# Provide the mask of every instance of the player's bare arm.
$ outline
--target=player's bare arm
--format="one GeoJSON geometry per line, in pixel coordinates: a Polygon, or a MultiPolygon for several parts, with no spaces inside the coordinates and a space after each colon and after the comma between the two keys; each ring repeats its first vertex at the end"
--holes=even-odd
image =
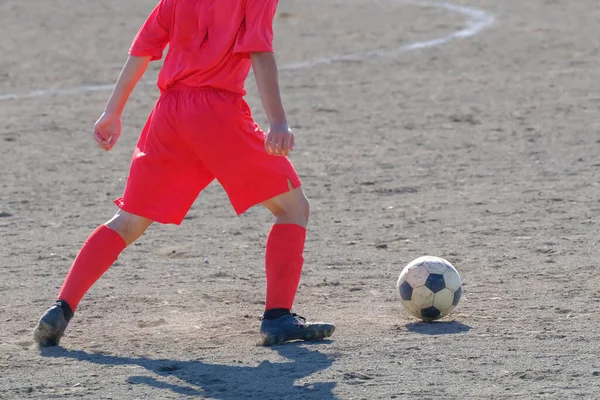
{"type": "Polygon", "coordinates": [[[128,99],[136,85],[145,72],[151,60],[150,56],[142,57],[129,56],[121,72],[107,104],[104,112],[95,124],[93,131],[94,138],[100,147],[106,151],[110,151],[117,141],[121,132],[121,116],[128,99]]]}
{"type": "Polygon", "coordinates": [[[279,84],[277,63],[274,54],[270,52],[258,52],[250,54],[253,69],[258,89],[269,124],[269,128],[265,142],[265,148],[269,154],[285,156],[294,149],[294,135],[288,125],[285,112],[282,101],[279,84]]]}

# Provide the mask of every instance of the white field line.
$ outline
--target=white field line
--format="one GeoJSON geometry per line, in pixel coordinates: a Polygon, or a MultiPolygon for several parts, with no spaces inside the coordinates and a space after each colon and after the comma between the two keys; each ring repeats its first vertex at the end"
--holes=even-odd
{"type": "MultiPolygon", "coordinates": [[[[366,61],[378,58],[395,56],[406,52],[439,46],[455,40],[462,39],[476,35],[495,21],[494,17],[486,12],[476,8],[458,5],[451,3],[414,0],[393,0],[399,2],[424,7],[437,8],[464,15],[467,19],[465,28],[448,34],[442,37],[424,41],[407,44],[391,49],[377,50],[351,54],[333,55],[280,66],[280,70],[298,70],[341,61],[366,61]]],[[[23,93],[0,94],[0,100],[12,100],[64,95],[101,91],[111,91],[115,85],[86,85],[62,89],[40,90],[23,93]]],[[[139,84],[148,85],[155,85],[155,81],[143,81],[139,84]]]]}

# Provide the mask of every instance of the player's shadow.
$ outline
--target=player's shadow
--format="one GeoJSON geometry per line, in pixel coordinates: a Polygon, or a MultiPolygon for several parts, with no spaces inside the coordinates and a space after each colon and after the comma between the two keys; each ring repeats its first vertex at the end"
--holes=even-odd
{"type": "Polygon", "coordinates": [[[415,322],[406,324],[407,330],[417,333],[431,335],[440,335],[455,334],[464,333],[470,331],[470,326],[461,323],[456,321],[435,321],[433,322],[415,322]]]}
{"type": "Polygon", "coordinates": [[[207,397],[224,400],[236,400],[248,398],[323,399],[321,400],[335,399],[333,392],[336,382],[319,382],[298,386],[294,385],[295,381],[309,376],[319,371],[325,370],[333,364],[333,358],[325,354],[295,343],[273,347],[280,355],[292,362],[274,363],[265,360],[256,366],[245,366],[212,364],[199,361],[183,361],[164,359],[136,358],[106,355],[76,350],[67,350],[61,347],[45,348],[40,351],[44,357],[68,358],[103,365],[135,365],[143,367],[151,373],[163,377],[177,377],[183,384],[166,383],[154,376],[142,375],[129,377],[127,383],[145,385],[158,389],[169,390],[179,395],[207,397]]]}

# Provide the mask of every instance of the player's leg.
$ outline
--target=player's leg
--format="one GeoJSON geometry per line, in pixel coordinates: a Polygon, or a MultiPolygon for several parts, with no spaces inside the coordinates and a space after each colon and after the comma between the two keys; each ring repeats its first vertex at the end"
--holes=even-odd
{"type": "Polygon", "coordinates": [[[85,242],[74,262],[63,284],[58,296],[58,300],[66,303],[74,313],[83,296],[91,287],[114,263],[122,251],[140,237],[152,223],[150,219],[119,210],[113,218],[96,229],[85,242]]]}
{"type": "Polygon", "coordinates": [[[114,264],[121,252],[143,234],[146,229],[151,225],[152,221],[146,218],[125,212],[120,210],[110,221],[100,226],[88,237],[74,261],[59,292],[56,303],[43,315],[34,331],[34,338],[41,346],[52,346],[57,345],[82,298],[99,278],[114,264]]]}
{"type": "Polygon", "coordinates": [[[261,329],[265,344],[274,344],[296,339],[312,340],[321,339],[332,334],[335,326],[328,324],[306,324],[301,318],[290,314],[302,269],[304,244],[309,213],[309,204],[302,190],[300,180],[289,158],[270,155],[264,149],[265,133],[254,123],[247,105],[240,96],[213,90],[200,90],[193,93],[194,112],[181,116],[181,124],[189,127],[182,136],[198,157],[217,178],[225,190],[237,214],[241,214],[254,205],[263,204],[275,215],[275,223],[270,232],[267,242],[266,267],[267,273],[267,307],[261,329]]]}
{"type": "Polygon", "coordinates": [[[169,94],[161,97],[147,122],[133,155],[129,175],[123,196],[115,201],[121,210],[109,221],[95,230],[85,243],[75,261],[61,289],[57,303],[42,318],[34,335],[37,342],[43,345],[57,345],[80,300],[93,284],[114,262],[125,247],[135,241],[150,225],[153,221],[166,224],[180,224],[201,190],[213,180],[214,176],[198,161],[196,157],[178,137],[177,95],[169,94]],[[53,327],[45,323],[49,320],[53,321],[53,327]]]}
{"type": "Polygon", "coordinates": [[[267,286],[265,310],[261,327],[261,334],[264,345],[276,345],[292,340],[320,340],[332,335],[335,329],[334,324],[322,323],[309,323],[303,318],[291,313],[292,308],[301,276],[304,260],[303,256],[306,234],[306,229],[310,211],[309,203],[301,186],[290,190],[262,203],[275,216],[275,222],[269,233],[266,246],[265,263],[267,286]]]}
{"type": "Polygon", "coordinates": [[[309,212],[309,203],[301,187],[297,187],[262,203],[275,216],[275,221],[268,235],[266,246],[265,263],[267,282],[265,313],[265,318],[276,318],[291,311],[300,279],[304,260],[303,255],[309,212]]]}

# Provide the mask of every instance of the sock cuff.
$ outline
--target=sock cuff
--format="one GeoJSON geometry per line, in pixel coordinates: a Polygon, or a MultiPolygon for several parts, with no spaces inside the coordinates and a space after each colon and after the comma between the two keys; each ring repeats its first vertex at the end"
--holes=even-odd
{"type": "Polygon", "coordinates": [[[307,229],[299,225],[295,224],[274,224],[271,229],[271,232],[276,231],[274,232],[280,233],[299,234],[306,235],[307,229]]]}
{"type": "Polygon", "coordinates": [[[116,245],[120,247],[120,250],[123,250],[127,245],[125,241],[117,232],[105,225],[100,225],[93,233],[89,238],[96,236],[101,236],[103,240],[107,240],[112,242],[116,245]]]}
{"type": "Polygon", "coordinates": [[[291,313],[291,309],[281,308],[277,308],[273,309],[265,310],[263,315],[263,319],[270,320],[274,320],[291,313]]]}
{"type": "Polygon", "coordinates": [[[63,314],[67,322],[71,320],[74,314],[73,310],[72,309],[68,303],[64,300],[57,300],[55,304],[61,307],[63,311],[63,314]]]}
{"type": "Polygon", "coordinates": [[[306,228],[295,224],[275,224],[271,229],[267,243],[275,241],[278,246],[283,246],[287,247],[289,246],[294,247],[298,246],[303,247],[306,239],[306,228]]]}

